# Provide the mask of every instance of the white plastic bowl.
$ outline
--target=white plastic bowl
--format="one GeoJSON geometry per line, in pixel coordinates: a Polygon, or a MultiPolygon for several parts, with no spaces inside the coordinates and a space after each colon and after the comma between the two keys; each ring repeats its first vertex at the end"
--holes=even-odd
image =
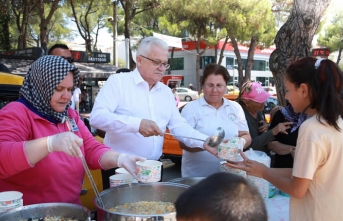
{"type": "Polygon", "coordinates": [[[0,206],[3,207],[7,207],[16,205],[21,203],[22,202],[22,198],[23,194],[21,192],[15,191],[8,191],[4,192],[0,192],[0,206]]]}

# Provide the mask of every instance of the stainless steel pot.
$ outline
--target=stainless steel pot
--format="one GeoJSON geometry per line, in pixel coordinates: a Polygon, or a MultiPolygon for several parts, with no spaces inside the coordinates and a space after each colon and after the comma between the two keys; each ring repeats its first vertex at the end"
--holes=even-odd
{"type": "Polygon", "coordinates": [[[91,221],[90,215],[90,211],[86,208],[79,205],[67,203],[43,203],[41,204],[35,204],[16,208],[0,214],[0,221],[10,221],[27,220],[30,218],[34,219],[41,218],[48,216],[56,216],[69,218],[73,218],[78,220],[91,221]]]}
{"type": "Polygon", "coordinates": [[[202,180],[206,178],[204,177],[187,177],[183,178],[179,178],[170,180],[167,182],[176,183],[183,184],[185,185],[192,186],[200,182],[202,180]]]}
{"type": "Polygon", "coordinates": [[[149,215],[141,215],[127,214],[110,211],[109,209],[114,207],[120,205],[127,203],[143,201],[155,201],[170,202],[174,203],[177,199],[180,194],[186,190],[189,186],[181,184],[165,182],[160,182],[156,183],[135,183],[122,185],[112,188],[106,190],[100,193],[101,198],[106,208],[102,208],[96,198],[94,198],[94,203],[97,209],[97,221],[166,221],[176,221],[176,213],[159,214],[149,215]]]}

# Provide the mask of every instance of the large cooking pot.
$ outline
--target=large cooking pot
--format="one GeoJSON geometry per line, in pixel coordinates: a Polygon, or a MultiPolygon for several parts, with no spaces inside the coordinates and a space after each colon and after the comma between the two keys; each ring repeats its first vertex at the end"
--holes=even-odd
{"type": "Polygon", "coordinates": [[[204,177],[186,177],[182,178],[179,178],[170,180],[167,182],[176,183],[183,184],[185,185],[192,186],[198,183],[202,180],[206,178],[204,177]]]}
{"type": "Polygon", "coordinates": [[[135,183],[122,185],[112,188],[106,190],[100,193],[101,198],[104,204],[105,208],[101,208],[100,204],[98,203],[97,198],[94,198],[94,203],[97,209],[97,221],[156,221],[176,221],[176,213],[159,214],[149,215],[140,215],[128,214],[110,211],[109,209],[114,207],[120,205],[127,203],[143,201],[155,201],[170,202],[174,203],[177,199],[180,194],[186,190],[189,186],[181,184],[165,182],[159,182],[157,183],[135,183]]]}
{"type": "Polygon", "coordinates": [[[0,214],[0,221],[10,221],[27,220],[30,218],[34,219],[41,218],[48,216],[55,216],[69,218],[73,218],[78,220],[89,221],[91,220],[90,215],[90,211],[86,208],[79,205],[67,203],[43,203],[41,204],[36,204],[25,206],[19,207],[0,214]]]}

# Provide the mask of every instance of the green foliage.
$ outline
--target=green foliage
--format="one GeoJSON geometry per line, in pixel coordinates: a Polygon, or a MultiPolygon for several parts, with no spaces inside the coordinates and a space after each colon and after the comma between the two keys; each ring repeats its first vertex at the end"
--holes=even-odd
{"type": "MultiPolygon", "coordinates": [[[[96,0],[98,1],[90,0],[70,0],[64,4],[66,10],[63,10],[64,20],[67,21],[71,21],[75,23],[78,31],[81,36],[85,41],[87,50],[89,51],[96,50],[97,46],[98,33],[99,29],[104,28],[112,8],[111,7],[111,2],[104,0],[96,0]],[[93,49],[91,44],[93,43],[93,49]]],[[[62,29],[58,29],[64,40],[70,36],[64,34],[62,29]]],[[[57,38],[56,41],[63,39],[61,38],[57,38]]]]}
{"type": "Polygon", "coordinates": [[[324,29],[325,33],[325,35],[321,34],[318,39],[318,43],[319,45],[327,47],[331,51],[337,51],[341,48],[343,48],[343,12],[341,11],[332,18],[331,24],[324,29]]]}

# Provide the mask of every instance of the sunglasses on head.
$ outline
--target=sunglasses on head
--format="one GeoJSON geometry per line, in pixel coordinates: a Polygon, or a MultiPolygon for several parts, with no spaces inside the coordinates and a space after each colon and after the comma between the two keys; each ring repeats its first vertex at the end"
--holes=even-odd
{"type": "Polygon", "coordinates": [[[74,62],[74,58],[72,57],[68,57],[60,56],[65,59],[70,63],[73,63],[74,62]]]}

